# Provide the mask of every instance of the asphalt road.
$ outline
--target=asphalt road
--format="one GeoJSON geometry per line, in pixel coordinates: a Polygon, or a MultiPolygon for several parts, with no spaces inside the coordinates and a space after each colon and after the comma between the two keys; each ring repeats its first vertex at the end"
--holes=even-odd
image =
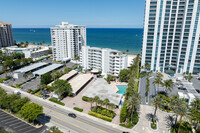
{"type": "MultiPolygon", "coordinates": [[[[49,116],[50,116],[50,119],[46,121],[47,124],[49,120],[55,123],[59,124],[63,127],[65,127],[68,129],[73,129],[71,130],[80,133],[120,133],[122,132],[121,129],[125,130],[122,128],[115,128],[112,126],[105,123],[103,123],[99,121],[95,117],[91,119],[92,118],[88,116],[87,118],[86,116],[79,114],[81,113],[76,112],[77,118],[74,118],[68,117],[68,113],[70,112],[74,112],[74,110],[70,109],[67,110],[66,107],[61,107],[63,106],[58,105],[46,100],[44,100],[35,96],[22,91],[21,92],[21,96],[30,98],[32,101],[43,106],[44,110],[44,113],[49,116]]],[[[13,93],[14,90],[16,90],[15,88],[7,86],[3,84],[0,84],[1,87],[9,92],[13,93]]],[[[45,120],[43,121],[45,122],[45,120]]]]}

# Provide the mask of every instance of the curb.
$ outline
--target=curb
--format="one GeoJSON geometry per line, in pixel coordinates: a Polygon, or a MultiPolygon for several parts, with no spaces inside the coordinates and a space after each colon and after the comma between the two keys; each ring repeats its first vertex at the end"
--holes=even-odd
{"type": "Polygon", "coordinates": [[[150,130],[156,132],[154,131],[159,131],[159,127],[157,119],[156,122],[157,129],[152,129],[151,126],[151,120],[149,120],[149,128],[150,130]]]}

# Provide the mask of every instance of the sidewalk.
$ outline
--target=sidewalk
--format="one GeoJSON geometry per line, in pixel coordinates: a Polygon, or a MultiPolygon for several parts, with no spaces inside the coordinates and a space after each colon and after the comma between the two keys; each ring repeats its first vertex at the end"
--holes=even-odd
{"type": "Polygon", "coordinates": [[[153,114],[154,112],[154,108],[152,106],[146,105],[141,105],[140,108],[140,119],[138,124],[133,130],[138,132],[139,133],[167,133],[169,132],[169,120],[167,118],[172,114],[164,112],[163,112],[159,110],[157,110],[158,126],[158,131],[154,131],[149,128],[148,114],[153,114]]]}

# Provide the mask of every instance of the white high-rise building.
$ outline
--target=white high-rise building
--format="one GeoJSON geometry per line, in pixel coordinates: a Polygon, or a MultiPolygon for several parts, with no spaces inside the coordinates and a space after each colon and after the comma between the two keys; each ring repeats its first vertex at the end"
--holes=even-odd
{"type": "Polygon", "coordinates": [[[200,0],[146,0],[146,5],[144,25],[143,45],[142,50],[142,58],[141,65],[144,65],[147,61],[151,66],[151,70],[164,72],[183,73],[183,72],[190,73],[196,73],[200,72],[200,0]]]}
{"type": "Polygon", "coordinates": [[[12,25],[9,23],[3,23],[1,20],[0,23],[0,48],[3,47],[13,46],[14,44],[13,36],[12,29],[12,25]]]}
{"type": "Polygon", "coordinates": [[[67,23],[69,22],[62,22],[62,24],[60,25],[56,25],[56,26],[51,28],[51,39],[52,45],[53,59],[57,61],[59,61],[67,58],[71,58],[73,59],[75,54],[79,56],[82,46],[86,46],[86,26],[81,26],[70,24],[67,23]]]}
{"type": "Polygon", "coordinates": [[[125,69],[127,68],[128,58],[128,56],[117,50],[114,50],[106,48],[101,48],[85,46],[82,46],[82,50],[80,54],[80,58],[81,64],[84,68],[86,70],[92,68],[92,69],[96,69],[100,71],[102,71],[102,75],[108,76],[106,75],[108,74],[115,76],[119,76],[118,75],[120,71],[120,70],[125,69]]]}

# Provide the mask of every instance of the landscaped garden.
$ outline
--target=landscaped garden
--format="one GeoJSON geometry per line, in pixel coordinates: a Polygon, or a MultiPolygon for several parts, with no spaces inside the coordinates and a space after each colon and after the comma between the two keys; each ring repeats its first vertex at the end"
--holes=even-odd
{"type": "Polygon", "coordinates": [[[137,56],[134,60],[133,63],[129,69],[127,69],[121,70],[119,75],[120,81],[124,82],[128,82],[128,86],[126,90],[125,99],[125,100],[121,109],[120,116],[120,125],[125,127],[127,128],[131,128],[138,123],[139,118],[138,114],[139,108],[140,110],[141,97],[139,93],[138,92],[139,77],[140,63],[140,57],[138,54],[137,56]]]}

